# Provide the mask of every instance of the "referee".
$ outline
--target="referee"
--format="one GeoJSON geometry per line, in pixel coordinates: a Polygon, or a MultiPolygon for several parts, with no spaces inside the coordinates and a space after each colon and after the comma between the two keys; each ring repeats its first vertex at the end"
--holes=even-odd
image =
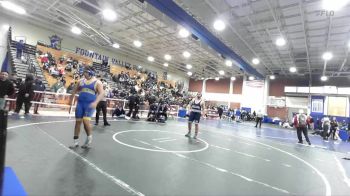
{"type": "Polygon", "coordinates": [[[107,83],[105,82],[103,82],[103,87],[105,94],[103,98],[101,100],[97,105],[96,110],[96,116],[95,121],[96,121],[95,125],[98,125],[99,121],[99,118],[101,110],[102,110],[103,116],[104,126],[110,126],[110,125],[107,121],[107,116],[106,118],[107,112],[107,107],[106,98],[109,92],[109,91],[107,87],[107,83]]]}

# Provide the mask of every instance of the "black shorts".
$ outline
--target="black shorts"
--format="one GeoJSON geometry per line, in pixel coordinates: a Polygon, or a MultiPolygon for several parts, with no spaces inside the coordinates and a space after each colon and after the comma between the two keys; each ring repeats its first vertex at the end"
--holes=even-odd
{"type": "Polygon", "coordinates": [[[198,124],[200,120],[201,114],[202,113],[196,112],[190,112],[189,118],[188,122],[192,122],[190,123],[195,122],[193,123],[198,124]]]}

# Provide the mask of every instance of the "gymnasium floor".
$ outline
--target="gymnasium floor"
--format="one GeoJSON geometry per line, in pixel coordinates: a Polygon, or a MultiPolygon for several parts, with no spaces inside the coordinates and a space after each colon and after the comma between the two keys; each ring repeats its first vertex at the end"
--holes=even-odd
{"type": "MultiPolygon", "coordinates": [[[[350,191],[350,162],[341,158],[348,156],[345,152],[350,151],[350,143],[334,142],[323,143],[319,136],[311,136],[312,147],[296,144],[296,135],[294,131],[268,127],[257,129],[251,123],[244,124],[230,123],[226,121],[205,120],[201,122],[200,140],[196,141],[185,137],[186,129],[186,120],[170,120],[164,125],[140,121],[109,121],[113,125],[105,128],[101,126],[94,127],[93,148],[86,150],[82,149],[70,150],[67,146],[71,144],[74,123],[71,119],[60,117],[34,117],[30,120],[9,120],[7,145],[6,164],[14,169],[28,194],[33,195],[169,195],[325,195],[349,195],[350,191]]],[[[81,144],[85,139],[85,134],[81,139],[81,144]]]]}

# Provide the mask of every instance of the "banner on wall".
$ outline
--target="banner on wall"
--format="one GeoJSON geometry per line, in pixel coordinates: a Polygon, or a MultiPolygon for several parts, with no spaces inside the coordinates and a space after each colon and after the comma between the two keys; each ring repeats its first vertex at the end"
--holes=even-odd
{"type": "Polygon", "coordinates": [[[82,48],[76,47],[75,53],[81,55],[81,56],[85,56],[99,61],[104,61],[109,62],[112,64],[121,66],[129,68],[137,66],[140,66],[138,65],[132,65],[131,63],[117,59],[118,58],[110,58],[110,57],[93,51],[84,49],[82,48]]]}
{"type": "Polygon", "coordinates": [[[323,113],[323,99],[312,99],[312,103],[311,110],[312,113],[323,113]]]}
{"type": "Polygon", "coordinates": [[[56,35],[51,35],[53,36],[49,36],[50,42],[50,47],[55,49],[57,50],[61,50],[61,46],[62,38],[56,35]]]}
{"type": "Polygon", "coordinates": [[[325,108],[324,107],[324,101],[325,97],[323,96],[311,96],[311,104],[310,113],[313,115],[321,115],[319,114],[323,115],[324,113],[325,108]]]}

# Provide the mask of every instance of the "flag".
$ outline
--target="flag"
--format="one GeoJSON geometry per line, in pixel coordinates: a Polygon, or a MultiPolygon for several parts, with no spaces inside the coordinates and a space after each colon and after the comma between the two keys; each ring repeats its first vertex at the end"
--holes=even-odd
{"type": "Polygon", "coordinates": [[[9,29],[8,27],[4,25],[5,26],[0,27],[0,67],[1,65],[0,70],[3,71],[7,71],[8,69],[8,61],[9,59],[7,54],[8,52],[8,35],[9,29]]]}
{"type": "Polygon", "coordinates": [[[1,70],[1,72],[9,72],[9,66],[8,68],[9,64],[9,60],[8,56],[9,56],[7,52],[6,53],[5,57],[2,63],[1,70]]]}

